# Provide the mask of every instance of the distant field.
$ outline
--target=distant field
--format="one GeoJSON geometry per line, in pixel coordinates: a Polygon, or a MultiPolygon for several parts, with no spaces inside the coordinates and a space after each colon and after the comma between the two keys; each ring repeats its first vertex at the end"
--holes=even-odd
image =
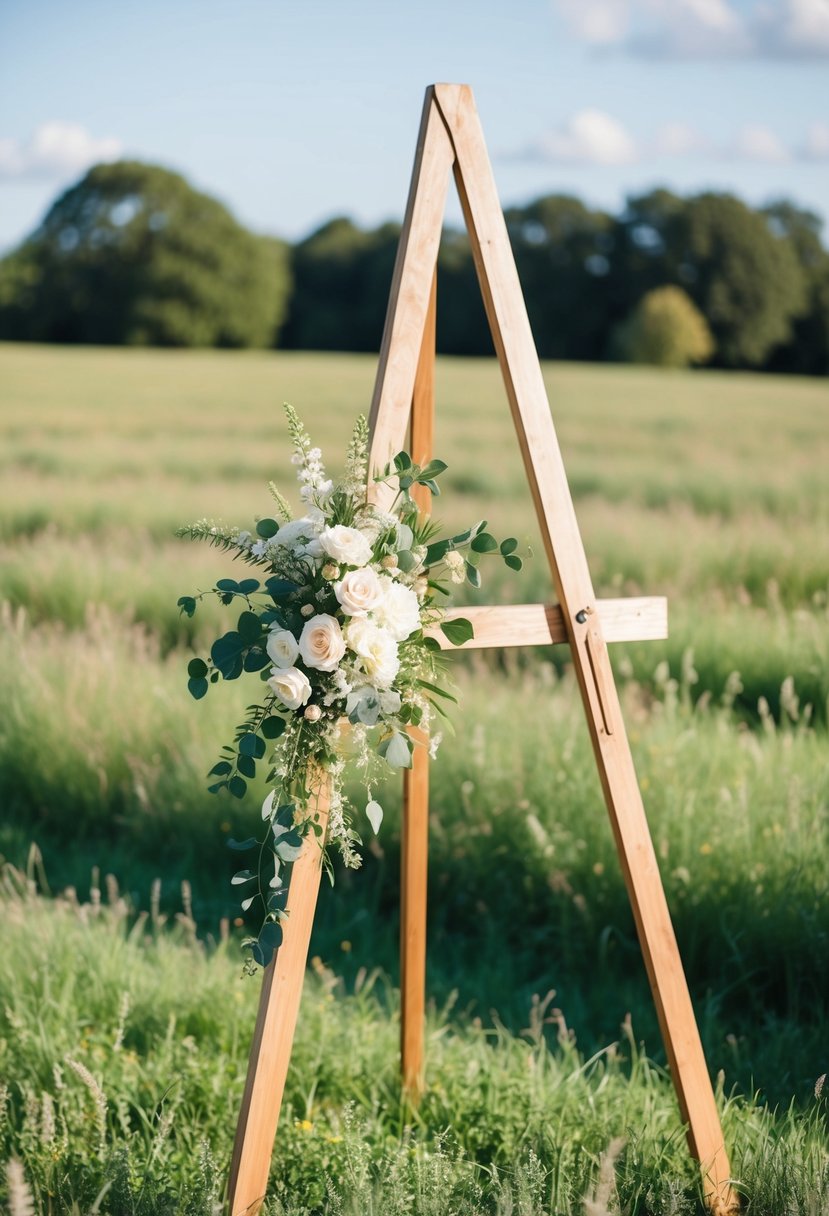
{"type": "MultiPolygon", "coordinates": [[[[815,1081],[828,1070],[829,874],[829,388],[823,380],[548,364],[544,373],[598,593],[669,595],[671,640],[614,649],[636,763],[709,1059],[733,1099],[728,1115],[753,1216],[816,1216],[829,1202],[824,1099],[814,1100],[815,1081]]],[[[323,1004],[338,988],[318,970],[285,1133],[298,1156],[308,1122],[343,1202],[324,1208],[319,1171],[277,1163],[274,1216],[321,1211],[499,1214],[581,1213],[603,1147],[620,1132],[630,1143],[619,1164],[623,1210],[632,1215],[698,1211],[666,1077],[642,1065],[623,1034],[619,1060],[585,1067],[584,1058],[615,1040],[628,1012],[649,1053],[661,1059],[657,1028],[565,650],[459,660],[463,707],[433,769],[429,986],[435,1000],[428,1114],[412,1133],[421,1149],[435,1150],[434,1133],[452,1127],[446,1160],[408,1154],[392,1073],[378,1073],[370,1038],[392,1049],[395,996],[377,979],[369,1000],[363,969],[378,966],[395,982],[399,793],[391,783],[381,839],[367,848],[364,870],[324,892],[312,949],[356,994],[339,1000],[355,1059],[347,1078],[323,1004]],[[555,989],[560,1015],[544,1032],[525,1033],[533,994],[555,989]],[[492,1043],[498,1084],[481,1092],[486,1040],[492,1043]],[[654,1120],[640,1145],[635,1129],[647,1102],[654,1120]],[[408,1186],[420,1195],[412,1208],[399,1197],[408,1186]],[[582,1143],[584,1107],[596,1103],[582,1143]],[[343,1107],[353,1092],[357,1124],[343,1107]]],[[[230,564],[220,553],[175,540],[176,527],[206,515],[243,525],[269,510],[268,479],[291,493],[282,400],[294,403],[323,450],[339,456],[356,413],[368,410],[376,360],[357,356],[0,347],[0,661],[5,676],[0,732],[0,852],[19,866],[36,840],[51,884],[88,890],[92,867],[116,874],[133,907],[148,907],[152,878],[162,878],[161,910],[179,912],[181,879],[188,880],[200,930],[216,937],[221,917],[235,917],[224,838],[256,825],[258,786],[242,805],[209,798],[202,777],[247,695],[236,684],[195,705],[185,693],[185,661],[222,619],[219,608],[182,621],[177,596],[212,584],[230,564]]],[[[27,912],[7,887],[8,947],[0,969],[0,1076],[11,1086],[7,1120],[0,1105],[0,1201],[3,1159],[17,1153],[45,1197],[52,1184],[31,1111],[45,1092],[66,1105],[52,1070],[70,1052],[111,1085],[107,1143],[124,1144],[136,1127],[173,1190],[195,1177],[199,1127],[222,1160],[240,1082],[236,1064],[217,1097],[215,1073],[240,1056],[235,1018],[194,1013],[190,983],[220,1006],[235,946],[196,964],[191,943],[166,936],[136,964],[118,922],[88,940],[71,915],[40,901],[27,912]],[[153,1115],[162,1079],[155,1055],[183,1073],[181,1131],[153,1151],[153,1115]],[[101,1034],[117,1034],[120,962],[138,970],[124,1053],[115,1064],[101,1034]],[[81,956],[77,994],[67,974],[54,998],[45,979],[49,949],[81,956]],[[189,1072],[183,1063],[191,1034],[203,1036],[189,1072]],[[108,978],[90,994],[83,986],[102,967],[108,978]],[[152,1010],[154,975],[164,984],[159,1010],[152,1010]],[[99,1009],[88,1033],[82,1028],[88,1001],[99,1009]]],[[[450,464],[436,512],[452,526],[482,517],[535,552],[520,576],[485,581],[481,600],[551,599],[550,583],[495,362],[439,360],[437,454],[450,464]]],[[[72,1151],[60,1167],[83,1216],[107,1180],[109,1150],[72,1151]]],[[[76,1139],[86,1117],[75,1099],[65,1115],[76,1139]]]]}

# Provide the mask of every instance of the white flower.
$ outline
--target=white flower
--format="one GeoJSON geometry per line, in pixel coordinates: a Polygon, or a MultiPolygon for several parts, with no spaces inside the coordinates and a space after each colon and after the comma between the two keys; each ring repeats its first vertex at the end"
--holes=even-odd
{"type": "Polygon", "coordinates": [[[346,637],[349,646],[361,659],[363,669],[372,682],[378,689],[387,688],[393,683],[399,669],[399,661],[396,642],[391,634],[365,617],[357,617],[352,619],[347,628],[346,637]]]}
{"type": "Polygon", "coordinates": [[[283,669],[293,665],[299,653],[299,647],[296,639],[290,631],[284,630],[270,631],[266,646],[267,654],[276,667],[283,669]]]}
{"type": "Polygon", "coordinates": [[[327,614],[319,614],[310,618],[304,626],[299,641],[299,653],[307,666],[328,672],[334,672],[345,652],[345,642],[338,620],[327,614]]]}
{"type": "Polygon", "coordinates": [[[304,712],[304,718],[310,722],[318,722],[322,716],[322,710],[319,705],[313,704],[312,705],[308,705],[304,712]]]}
{"type": "Polygon", "coordinates": [[[295,667],[288,667],[281,670],[276,670],[267,683],[278,699],[290,710],[297,710],[308,701],[311,695],[311,686],[306,674],[295,667]]]}
{"type": "Polygon", "coordinates": [[[372,567],[364,567],[346,573],[342,580],[334,584],[334,592],[345,613],[351,617],[364,616],[368,612],[379,606],[383,598],[383,591],[380,580],[372,567]]]}
{"type": "Polygon", "coordinates": [[[371,557],[372,551],[370,542],[360,530],[341,525],[324,528],[319,537],[320,542],[325,552],[337,561],[352,566],[360,567],[366,565],[371,557]]]}
{"type": "Polygon", "coordinates": [[[462,554],[454,550],[449,550],[443,559],[449,571],[452,582],[458,584],[463,583],[465,576],[465,560],[462,554]]]}
{"type": "Polygon", "coordinates": [[[311,517],[310,513],[304,517],[282,524],[270,543],[274,546],[288,548],[295,552],[313,555],[318,555],[321,550],[318,537],[320,529],[318,520],[311,517]]]}
{"type": "Polygon", "coordinates": [[[397,642],[402,641],[421,626],[419,603],[415,592],[405,585],[390,578],[384,578],[381,580],[383,595],[382,603],[374,610],[373,616],[378,625],[386,629],[397,642]]]}

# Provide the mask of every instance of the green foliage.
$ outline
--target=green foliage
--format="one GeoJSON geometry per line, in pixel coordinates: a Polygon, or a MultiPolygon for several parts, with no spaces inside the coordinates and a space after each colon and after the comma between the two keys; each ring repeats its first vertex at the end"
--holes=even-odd
{"type": "Polygon", "coordinates": [[[135,162],[97,165],[55,202],[41,225],[23,245],[0,264],[0,337],[45,341],[135,345],[259,347],[273,345],[285,312],[289,288],[288,252],[280,242],[248,233],[218,201],[194,190],[182,177],[159,167],[135,162]]]}
{"type": "Polygon", "coordinates": [[[619,329],[616,339],[617,352],[623,361],[667,367],[683,367],[707,362],[713,353],[714,347],[710,331],[704,317],[681,288],[669,286],[652,290],[639,303],[628,321],[619,329]]]}

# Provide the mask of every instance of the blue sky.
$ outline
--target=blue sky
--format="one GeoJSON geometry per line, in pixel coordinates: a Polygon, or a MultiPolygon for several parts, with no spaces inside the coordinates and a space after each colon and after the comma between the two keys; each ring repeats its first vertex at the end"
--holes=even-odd
{"type": "MultiPolygon", "coordinates": [[[[369,223],[402,216],[424,86],[434,80],[466,81],[474,87],[503,202],[515,204],[552,191],[573,192],[595,204],[616,208],[627,194],[662,183],[680,191],[728,188],[757,204],[785,193],[829,219],[829,0],[420,0],[416,3],[350,1],[144,0],[138,5],[90,0],[6,0],[0,12],[0,248],[10,247],[36,224],[55,195],[97,159],[132,156],[169,165],[229,204],[239,218],[255,229],[297,238],[335,213],[369,223]]],[[[460,218],[453,198],[448,218],[460,218]]]]}

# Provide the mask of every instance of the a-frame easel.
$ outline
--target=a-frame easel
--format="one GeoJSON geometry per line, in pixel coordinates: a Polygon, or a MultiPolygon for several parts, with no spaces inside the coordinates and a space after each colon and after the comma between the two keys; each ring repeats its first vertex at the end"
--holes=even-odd
{"type": "MultiPolygon", "coordinates": [[[[719,1216],[736,1208],[720,1122],[637,781],[606,642],[665,637],[666,611],[664,599],[596,600],[511,249],[471,89],[467,86],[442,84],[427,88],[409,197],[395,266],[371,414],[373,467],[381,466],[408,441],[414,460],[424,464],[431,455],[434,408],[434,340],[437,258],[450,172],[454,173],[483,297],[557,595],[557,604],[465,609],[476,635],[466,648],[568,643],[582,696],[592,744],[691,1152],[700,1164],[709,1207],[719,1216]]],[[[320,875],[318,842],[312,833],[292,872],[283,944],[265,973],[229,1182],[229,1216],[256,1213],[264,1196],[299,1005],[320,875]]],[[[428,793],[428,752],[416,747],[413,768],[405,773],[401,890],[401,1053],[404,1086],[414,1100],[420,1090],[423,1064],[428,793]]],[[[327,814],[327,790],[320,784],[316,814],[323,827],[327,814]]]]}

